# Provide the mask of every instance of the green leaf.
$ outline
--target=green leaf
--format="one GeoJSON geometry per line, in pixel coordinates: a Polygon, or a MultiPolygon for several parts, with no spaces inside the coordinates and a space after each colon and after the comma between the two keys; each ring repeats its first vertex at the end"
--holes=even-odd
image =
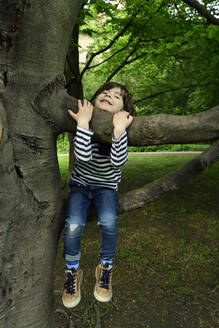
{"type": "Polygon", "coordinates": [[[174,38],[174,42],[178,44],[181,44],[183,41],[183,37],[181,36],[177,36],[174,38]]]}
{"type": "Polygon", "coordinates": [[[208,35],[210,39],[213,39],[219,42],[219,27],[211,25],[208,27],[208,35]]]}
{"type": "Polygon", "coordinates": [[[166,46],[167,49],[171,49],[175,47],[175,43],[167,43],[166,46]]]}
{"type": "Polygon", "coordinates": [[[193,31],[189,31],[185,33],[185,37],[187,40],[193,35],[193,31]]]}

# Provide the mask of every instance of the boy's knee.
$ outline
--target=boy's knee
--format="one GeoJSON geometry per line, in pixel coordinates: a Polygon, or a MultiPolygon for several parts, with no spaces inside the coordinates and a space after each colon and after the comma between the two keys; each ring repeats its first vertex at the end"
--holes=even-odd
{"type": "Polygon", "coordinates": [[[75,222],[71,222],[73,221],[69,219],[67,221],[66,219],[65,228],[66,232],[70,235],[75,235],[80,234],[83,229],[84,225],[80,223],[75,222]]]}
{"type": "Polygon", "coordinates": [[[110,221],[108,220],[100,220],[98,223],[99,226],[107,232],[115,232],[113,231],[117,230],[117,224],[118,226],[117,220],[110,221]]]}

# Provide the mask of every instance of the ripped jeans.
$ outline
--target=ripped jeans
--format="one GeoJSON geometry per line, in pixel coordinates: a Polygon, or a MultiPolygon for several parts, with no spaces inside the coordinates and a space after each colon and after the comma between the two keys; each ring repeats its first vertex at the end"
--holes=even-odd
{"type": "Polygon", "coordinates": [[[98,222],[101,232],[101,240],[100,257],[102,260],[107,259],[113,259],[116,253],[116,249],[118,220],[117,212],[118,206],[118,192],[112,189],[94,186],[84,186],[78,183],[70,181],[70,192],[68,198],[68,206],[65,224],[64,243],[64,257],[66,261],[75,261],[80,259],[80,248],[82,232],[86,223],[88,213],[92,203],[94,204],[97,210],[98,222]]]}

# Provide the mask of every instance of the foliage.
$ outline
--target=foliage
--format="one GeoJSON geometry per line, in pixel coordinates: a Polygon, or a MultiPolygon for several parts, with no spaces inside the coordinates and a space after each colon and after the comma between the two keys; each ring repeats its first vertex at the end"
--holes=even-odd
{"type": "Polygon", "coordinates": [[[69,144],[68,133],[66,132],[61,134],[60,134],[57,139],[57,152],[60,153],[64,153],[69,151],[69,144]]]}
{"type": "MultiPolygon", "coordinates": [[[[161,0],[149,1],[138,0],[134,2],[130,0],[115,1],[91,0],[82,12],[80,20],[81,31],[90,35],[95,40],[90,47],[88,57],[93,59],[85,69],[82,66],[82,73],[85,96],[90,99],[98,87],[104,82],[112,79],[126,84],[132,93],[136,106],[137,115],[142,115],[154,113],[166,113],[182,115],[208,109],[219,103],[218,87],[219,83],[218,73],[219,69],[219,27],[211,24],[206,24],[206,19],[182,1],[170,2],[161,0]]],[[[218,8],[215,1],[205,1],[205,5],[215,16],[218,8]]]]}

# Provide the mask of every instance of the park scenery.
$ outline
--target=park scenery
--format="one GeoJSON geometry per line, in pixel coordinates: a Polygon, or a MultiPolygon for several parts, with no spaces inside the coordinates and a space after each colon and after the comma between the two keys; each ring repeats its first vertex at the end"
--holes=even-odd
{"type": "MultiPolygon", "coordinates": [[[[142,208],[119,214],[119,236],[118,247],[113,278],[114,296],[113,301],[106,306],[102,306],[98,312],[93,303],[93,290],[95,282],[94,270],[98,260],[99,238],[95,215],[90,218],[85,229],[82,242],[82,255],[81,266],[84,271],[84,281],[82,285],[82,300],[80,306],[64,314],[61,304],[61,296],[65,277],[63,269],[64,263],[62,254],[63,246],[63,234],[59,240],[57,256],[55,264],[54,294],[56,303],[57,327],[68,327],[70,318],[79,327],[93,327],[118,328],[122,327],[135,328],[164,328],[216,327],[218,318],[217,306],[218,284],[217,268],[218,264],[218,220],[219,208],[218,195],[219,191],[218,182],[218,171],[219,167],[217,162],[211,169],[206,171],[200,176],[193,179],[185,186],[179,190],[171,192],[142,208]],[[102,314],[101,325],[95,326],[102,314]]],[[[149,183],[180,167],[188,161],[198,155],[185,153],[150,154],[144,153],[139,154],[129,153],[129,161],[122,171],[123,179],[120,188],[121,194],[149,183]]],[[[59,155],[63,186],[63,192],[66,193],[68,189],[67,181],[68,173],[68,156],[59,155]]]]}
{"type": "MultiPolygon", "coordinates": [[[[218,267],[219,169],[219,9],[217,1],[185,0],[111,0],[13,0],[0,2],[0,94],[0,327],[5,328],[122,328],[216,328],[219,323],[218,300],[218,267]],[[131,94],[134,107],[134,118],[127,130],[128,142],[128,162],[121,168],[122,180],[119,186],[119,208],[118,243],[113,272],[113,296],[110,302],[102,303],[95,300],[93,294],[100,239],[96,212],[92,208],[83,234],[80,265],[84,273],[81,303],[71,310],[62,304],[62,295],[65,278],[65,263],[63,256],[65,211],[70,178],[75,162],[73,142],[77,125],[67,111],[72,110],[73,115],[78,112],[78,99],[86,99],[94,104],[96,92],[103,83],[112,81],[125,85],[131,94]]],[[[91,124],[95,142],[111,145],[114,128],[113,113],[94,108],[91,124]]]]}

